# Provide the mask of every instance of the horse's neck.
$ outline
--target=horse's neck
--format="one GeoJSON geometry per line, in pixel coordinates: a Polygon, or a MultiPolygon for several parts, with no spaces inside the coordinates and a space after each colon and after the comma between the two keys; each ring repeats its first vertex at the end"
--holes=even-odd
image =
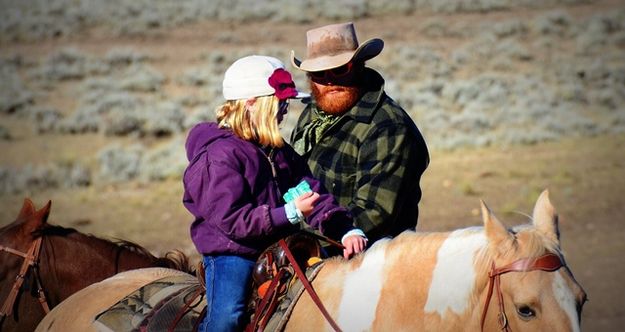
{"type": "MultiPolygon", "coordinates": [[[[398,308],[397,304],[406,309],[385,312],[384,315],[397,315],[396,319],[401,320],[405,315],[420,316],[417,321],[427,321],[429,317],[439,317],[439,322],[441,317],[451,317],[452,321],[445,322],[451,326],[467,322],[467,316],[472,317],[477,316],[479,298],[485,283],[480,271],[476,271],[474,264],[475,259],[486,245],[486,239],[481,229],[466,229],[448,233],[425,233],[405,232],[393,240],[383,240],[376,243],[363,255],[347,263],[335,262],[337,273],[328,279],[339,280],[343,274],[343,298],[340,303],[351,303],[347,297],[362,298],[362,292],[367,292],[367,298],[374,302],[368,308],[372,311],[366,315],[373,318],[376,308],[398,308]],[[415,312],[415,308],[423,308],[423,312],[415,312]]],[[[347,320],[342,324],[350,324],[347,320]]]]}
{"type": "Polygon", "coordinates": [[[44,243],[41,254],[41,269],[42,277],[50,280],[59,289],[61,300],[79,290],[91,284],[102,280],[120,272],[132,269],[153,266],[153,258],[120,246],[112,242],[77,232],[63,236],[44,236],[44,243]]]}

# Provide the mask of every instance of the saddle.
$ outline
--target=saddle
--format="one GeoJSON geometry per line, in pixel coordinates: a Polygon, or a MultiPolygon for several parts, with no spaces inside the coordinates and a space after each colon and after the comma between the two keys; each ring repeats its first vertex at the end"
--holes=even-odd
{"type": "MultiPolygon", "coordinates": [[[[276,243],[266,249],[259,257],[253,270],[252,295],[248,304],[248,312],[251,318],[246,330],[247,332],[258,331],[264,331],[271,319],[275,320],[274,314],[279,306],[282,310],[278,315],[278,322],[289,307],[280,305],[290,293],[289,303],[294,303],[300,295],[301,283],[299,283],[296,292],[289,292],[293,287],[297,278],[293,267],[290,263],[283,247],[276,243]]],[[[299,268],[304,271],[313,266],[320,266],[321,258],[321,247],[317,239],[308,233],[297,233],[284,239],[299,268]]]]}
{"type": "MultiPolygon", "coordinates": [[[[94,323],[100,331],[138,331],[142,332],[161,331],[197,331],[198,326],[206,312],[204,269],[200,262],[195,276],[190,275],[162,278],[140,288],[97,316],[94,323]]],[[[304,288],[295,276],[297,276],[284,249],[277,243],[265,250],[260,256],[253,270],[252,295],[248,303],[248,316],[251,322],[245,331],[281,331],[304,288]]],[[[297,233],[284,239],[300,269],[306,271],[307,279],[311,281],[321,269],[321,246],[314,236],[303,233],[297,233]],[[306,269],[312,265],[314,269],[306,269]]]]}
{"type": "Polygon", "coordinates": [[[98,331],[136,331],[141,332],[164,331],[196,331],[206,304],[204,297],[205,289],[194,276],[190,275],[182,276],[168,276],[154,281],[138,289],[111,307],[96,316],[94,323],[98,331]]]}

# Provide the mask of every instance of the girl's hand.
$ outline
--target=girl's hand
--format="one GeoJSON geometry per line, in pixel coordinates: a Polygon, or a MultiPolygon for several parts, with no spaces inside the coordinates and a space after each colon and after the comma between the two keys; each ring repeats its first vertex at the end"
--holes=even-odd
{"type": "Polygon", "coordinates": [[[355,254],[362,252],[365,249],[367,241],[366,239],[358,235],[347,236],[343,241],[343,244],[345,248],[343,252],[345,259],[348,259],[355,254]]]}
{"type": "Polygon", "coordinates": [[[302,213],[306,218],[310,215],[316,203],[320,196],[317,192],[308,192],[294,199],[295,205],[302,213]]]}

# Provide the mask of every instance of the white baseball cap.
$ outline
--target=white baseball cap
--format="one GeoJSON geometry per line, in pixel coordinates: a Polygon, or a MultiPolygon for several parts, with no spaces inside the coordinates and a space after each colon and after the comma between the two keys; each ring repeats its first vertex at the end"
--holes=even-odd
{"type": "Polygon", "coordinates": [[[286,71],[283,63],[279,60],[273,57],[256,55],[251,55],[239,59],[232,64],[225,72],[223,83],[223,95],[226,100],[234,100],[271,95],[276,95],[279,99],[298,98],[302,98],[309,97],[309,94],[299,92],[296,88],[290,73],[286,71]]]}

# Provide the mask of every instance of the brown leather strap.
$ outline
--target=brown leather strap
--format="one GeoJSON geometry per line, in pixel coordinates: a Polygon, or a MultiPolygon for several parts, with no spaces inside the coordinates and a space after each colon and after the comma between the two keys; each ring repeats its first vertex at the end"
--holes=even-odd
{"type": "MultiPolygon", "coordinates": [[[[273,302],[277,294],[277,289],[281,279],[286,272],[286,269],[280,269],[276,275],[274,276],[269,285],[265,295],[261,301],[258,305],[256,309],[256,313],[253,320],[246,329],[246,332],[261,331],[263,330],[265,326],[261,326],[264,320],[262,319],[266,316],[270,316],[270,312],[265,308],[272,302],[273,302]]],[[[266,319],[264,323],[266,326],[266,319]]]]}
{"type": "Polygon", "coordinates": [[[300,231],[308,235],[310,235],[318,239],[319,240],[326,242],[332,245],[341,249],[345,249],[345,246],[343,245],[339,242],[322,235],[313,232],[302,230],[300,231]]]}
{"type": "Polygon", "coordinates": [[[42,287],[38,273],[35,272],[37,263],[39,259],[39,255],[42,242],[42,237],[37,237],[26,253],[4,246],[0,246],[0,251],[4,251],[24,258],[22,265],[9,294],[0,309],[0,317],[3,318],[12,314],[14,305],[29,268],[33,267],[34,272],[33,273],[38,285],[38,299],[46,315],[50,311],[45,297],[45,293],[42,287]]]}
{"type": "Polygon", "coordinates": [[[170,332],[174,332],[178,325],[182,319],[189,311],[193,302],[194,301],[202,295],[205,291],[205,289],[201,287],[198,287],[197,289],[189,299],[187,302],[185,299],[184,305],[178,312],[176,316],[170,325],[167,331],[170,332]]]}
{"type": "Polygon", "coordinates": [[[294,269],[297,276],[300,280],[313,301],[317,306],[327,321],[332,327],[336,332],[340,332],[341,330],[326,309],[315,291],[305,275],[300,268],[297,263],[297,262],[290,251],[285,241],[282,239],[279,240],[279,244],[285,252],[294,269]]]}
{"type": "Polygon", "coordinates": [[[498,319],[501,329],[508,332],[510,330],[505,310],[502,292],[500,286],[500,275],[510,272],[524,272],[538,270],[549,272],[553,272],[565,265],[560,257],[555,254],[549,253],[537,258],[524,258],[513,262],[500,268],[496,268],[493,261],[491,269],[489,273],[489,287],[481,319],[481,330],[484,331],[484,325],[490,302],[493,292],[493,288],[496,288],[499,310],[498,319]]]}

